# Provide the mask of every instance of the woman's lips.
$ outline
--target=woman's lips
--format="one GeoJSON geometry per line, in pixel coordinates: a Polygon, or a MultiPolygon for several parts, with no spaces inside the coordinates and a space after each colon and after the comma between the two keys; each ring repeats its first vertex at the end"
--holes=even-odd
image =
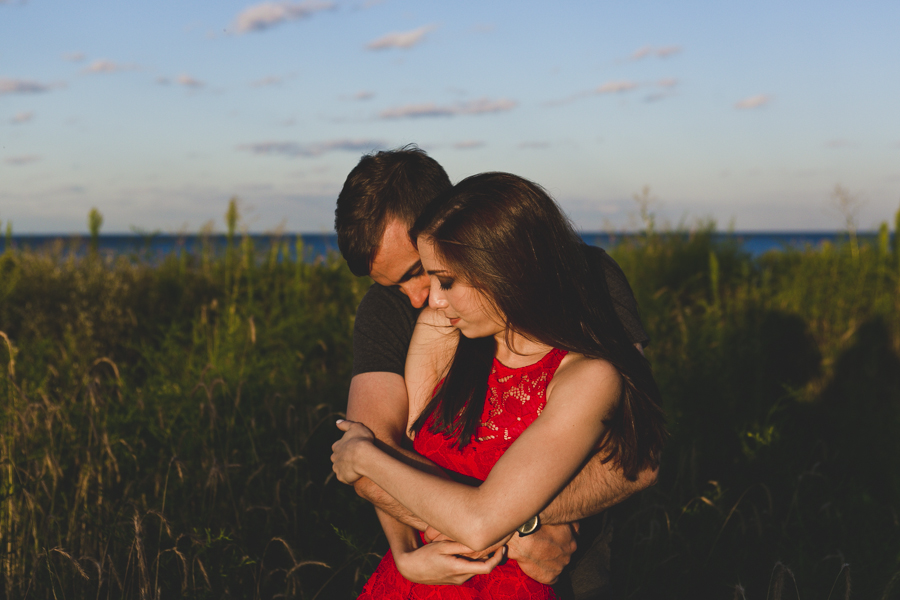
{"type": "Polygon", "coordinates": [[[449,321],[451,326],[454,326],[459,322],[460,318],[456,317],[458,318],[450,318],[449,321]]]}

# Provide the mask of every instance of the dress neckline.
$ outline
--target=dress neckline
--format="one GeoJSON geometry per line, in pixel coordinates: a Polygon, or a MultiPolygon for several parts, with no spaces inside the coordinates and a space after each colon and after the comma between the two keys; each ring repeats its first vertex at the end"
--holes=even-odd
{"type": "Polygon", "coordinates": [[[518,367],[510,367],[504,364],[495,356],[493,360],[493,367],[499,375],[501,373],[509,374],[519,372],[527,372],[533,370],[545,369],[547,365],[552,363],[557,358],[561,359],[568,352],[557,348],[553,348],[535,362],[531,364],[518,367]]]}

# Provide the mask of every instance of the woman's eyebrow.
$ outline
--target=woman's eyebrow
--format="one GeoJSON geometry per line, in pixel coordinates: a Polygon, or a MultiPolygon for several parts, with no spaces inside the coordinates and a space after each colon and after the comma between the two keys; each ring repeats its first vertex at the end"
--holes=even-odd
{"type": "Polygon", "coordinates": [[[448,274],[450,272],[444,269],[440,269],[442,270],[429,270],[428,269],[427,274],[431,275],[448,274]]]}

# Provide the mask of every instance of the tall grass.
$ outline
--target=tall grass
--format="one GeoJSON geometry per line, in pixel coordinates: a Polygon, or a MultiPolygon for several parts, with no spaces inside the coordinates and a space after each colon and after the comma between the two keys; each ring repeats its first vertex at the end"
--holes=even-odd
{"type": "MultiPolygon", "coordinates": [[[[224,253],[174,254],[153,261],[74,251],[61,245],[39,251],[9,249],[0,258],[0,593],[7,598],[348,598],[358,591],[386,545],[371,508],[331,477],[329,459],[334,416],[344,409],[349,380],[353,313],[369,282],[355,279],[336,258],[311,264],[292,259],[289,245],[303,242],[286,238],[264,252],[236,233],[237,207],[228,208],[229,245],[224,253]]],[[[709,225],[693,233],[648,231],[642,240],[617,246],[613,252],[635,289],[652,342],[648,352],[664,395],[672,433],[657,486],[615,509],[613,586],[620,597],[717,598],[843,598],[852,578],[854,598],[897,597],[900,587],[900,373],[900,245],[883,231],[877,243],[774,252],[755,259],[714,238],[709,225]]]]}
{"type": "Polygon", "coordinates": [[[0,363],[2,499],[0,521],[0,591],[8,598],[267,597],[348,594],[378,532],[349,489],[331,480],[329,460],[333,414],[344,405],[350,371],[352,318],[365,287],[334,260],[312,265],[290,260],[286,239],[261,257],[246,238],[223,256],[170,255],[157,265],[92,253],[80,260],[58,248],[41,253],[8,251],[0,259],[0,363]],[[357,552],[341,541],[333,526],[365,541],[357,552]]]}
{"type": "Polygon", "coordinates": [[[794,597],[793,585],[782,586],[785,577],[795,578],[801,598],[843,598],[853,572],[855,598],[895,598],[900,591],[895,578],[892,593],[887,584],[900,569],[900,256],[883,226],[876,244],[858,244],[855,239],[818,248],[786,249],[753,259],[732,244],[713,243],[711,225],[692,233],[649,234],[639,243],[617,248],[612,254],[629,275],[653,340],[648,352],[666,401],[672,438],[665,451],[659,485],[617,510],[620,522],[613,554],[621,597],[794,597]]]}

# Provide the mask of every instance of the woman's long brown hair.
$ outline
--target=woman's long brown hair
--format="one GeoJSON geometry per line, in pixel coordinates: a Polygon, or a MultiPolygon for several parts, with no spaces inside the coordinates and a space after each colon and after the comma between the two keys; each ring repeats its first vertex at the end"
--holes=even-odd
{"type": "MultiPolygon", "coordinates": [[[[539,185],[508,173],[486,173],[467,178],[431,202],[417,220],[410,234],[414,240],[421,236],[434,243],[436,254],[454,275],[479,290],[506,318],[507,329],[549,346],[608,361],[616,367],[623,378],[623,391],[598,450],[605,453],[604,462],[614,461],[632,481],[644,467],[656,466],[666,433],[659,392],[648,362],[633,345],[616,313],[603,274],[591,271],[580,239],[555,202],[539,185]]],[[[469,339],[462,336],[445,380],[412,427],[418,432],[433,415],[430,429],[456,439],[460,449],[469,444],[479,424],[484,405],[495,348],[494,338],[469,339]]]]}

